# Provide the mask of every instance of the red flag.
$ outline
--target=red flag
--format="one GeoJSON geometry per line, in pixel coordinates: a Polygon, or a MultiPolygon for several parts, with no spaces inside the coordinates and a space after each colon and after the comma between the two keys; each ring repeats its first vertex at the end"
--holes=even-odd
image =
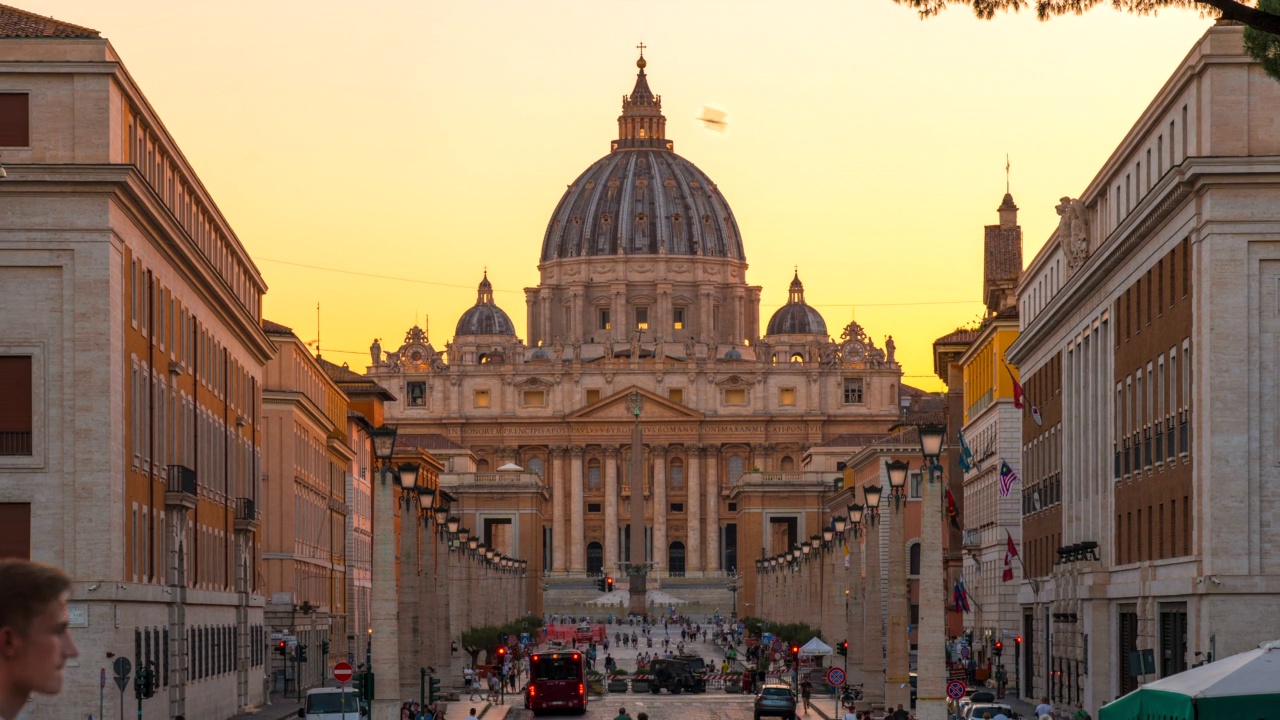
{"type": "Polygon", "coordinates": [[[1013,403],[1016,409],[1024,409],[1024,392],[1023,388],[1014,375],[1010,366],[1005,362],[1006,369],[1010,375],[1011,381],[1013,385],[1013,403]]]}
{"type": "Polygon", "coordinates": [[[958,517],[958,511],[957,504],[953,495],[949,488],[946,491],[946,509],[951,524],[954,529],[959,530],[960,528],[958,517]]]}
{"type": "Polygon", "coordinates": [[[1004,568],[1002,577],[1002,581],[1007,582],[1014,578],[1014,573],[1012,563],[1013,558],[1018,557],[1018,553],[1014,542],[1008,530],[1006,530],[1007,540],[1007,544],[1004,562],[1004,568]]]}

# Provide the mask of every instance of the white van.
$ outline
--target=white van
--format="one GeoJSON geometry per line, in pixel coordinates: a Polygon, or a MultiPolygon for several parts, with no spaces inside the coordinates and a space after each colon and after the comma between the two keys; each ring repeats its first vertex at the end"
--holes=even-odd
{"type": "Polygon", "coordinates": [[[298,711],[298,716],[307,720],[360,720],[363,714],[357,693],[352,688],[326,687],[307,690],[303,707],[298,711]]]}

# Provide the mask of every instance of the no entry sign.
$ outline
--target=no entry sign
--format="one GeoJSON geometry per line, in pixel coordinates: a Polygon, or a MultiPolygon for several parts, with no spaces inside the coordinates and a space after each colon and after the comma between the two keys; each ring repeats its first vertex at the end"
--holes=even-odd
{"type": "Polygon", "coordinates": [[[950,681],[947,686],[946,693],[951,699],[958,700],[964,696],[966,688],[965,682],[957,681],[950,681]]]}
{"type": "Polygon", "coordinates": [[[826,674],[827,683],[834,687],[839,687],[844,685],[846,677],[845,673],[842,669],[835,667],[831,667],[826,674]]]}
{"type": "Polygon", "coordinates": [[[339,662],[334,666],[333,673],[333,677],[340,683],[347,683],[353,678],[353,668],[348,662],[339,662]]]}

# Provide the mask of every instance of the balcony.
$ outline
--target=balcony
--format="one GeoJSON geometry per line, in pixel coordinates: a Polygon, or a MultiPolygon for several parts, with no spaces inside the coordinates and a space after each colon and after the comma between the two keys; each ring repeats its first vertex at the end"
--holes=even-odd
{"type": "Polygon", "coordinates": [[[165,497],[166,507],[172,507],[192,509],[196,507],[198,499],[198,487],[196,474],[194,470],[181,465],[169,465],[167,469],[168,473],[165,497]]]}
{"type": "Polygon", "coordinates": [[[234,525],[235,532],[256,532],[259,526],[259,517],[255,500],[250,498],[237,498],[236,503],[236,511],[234,525]]]}
{"type": "Polygon", "coordinates": [[[980,529],[975,529],[965,528],[962,534],[962,546],[966,549],[979,549],[982,544],[982,534],[980,529]]]}
{"type": "Polygon", "coordinates": [[[32,433],[28,431],[0,431],[0,456],[32,456],[32,433]]]}

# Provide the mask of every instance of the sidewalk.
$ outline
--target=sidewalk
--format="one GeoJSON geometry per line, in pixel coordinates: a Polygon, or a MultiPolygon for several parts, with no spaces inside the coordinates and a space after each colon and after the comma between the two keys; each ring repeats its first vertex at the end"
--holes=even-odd
{"type": "MultiPolygon", "coordinates": [[[[797,716],[801,718],[811,718],[814,712],[825,720],[838,720],[840,714],[833,717],[832,713],[835,709],[835,703],[831,695],[815,693],[811,701],[811,711],[808,716],[801,710],[797,716]]],[[[1037,720],[1034,713],[1035,703],[1029,703],[1010,694],[996,701],[1007,705],[1023,720],[1037,720]]],[[[978,690],[987,690],[987,688],[979,686],[978,690]]]]}
{"type": "Polygon", "coordinates": [[[272,693],[270,697],[271,704],[261,706],[256,709],[233,715],[229,720],[284,720],[291,717],[296,718],[298,712],[302,706],[295,698],[276,693],[272,693]]]}
{"type": "MultiPolygon", "coordinates": [[[[504,720],[512,707],[512,696],[508,695],[505,704],[498,705],[483,701],[470,702],[466,701],[453,701],[445,703],[446,707],[445,716],[447,720],[464,720],[468,715],[470,709],[475,708],[477,712],[477,716],[483,720],[504,720]]],[[[522,703],[521,697],[518,693],[514,698],[516,703],[522,703]]]]}

